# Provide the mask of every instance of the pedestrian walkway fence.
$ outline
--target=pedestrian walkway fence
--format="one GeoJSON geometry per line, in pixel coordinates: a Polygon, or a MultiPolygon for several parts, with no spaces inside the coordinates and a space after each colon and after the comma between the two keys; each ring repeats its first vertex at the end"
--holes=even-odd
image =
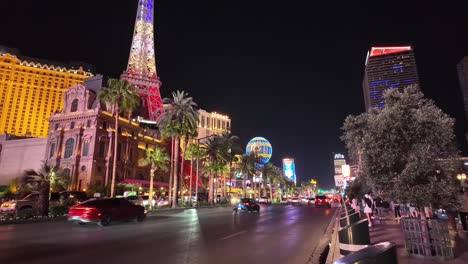
{"type": "Polygon", "coordinates": [[[403,231],[405,239],[405,247],[408,254],[415,256],[427,258],[446,259],[452,259],[454,256],[451,241],[449,234],[447,221],[435,219],[424,220],[418,219],[404,218],[402,222],[403,231]]]}

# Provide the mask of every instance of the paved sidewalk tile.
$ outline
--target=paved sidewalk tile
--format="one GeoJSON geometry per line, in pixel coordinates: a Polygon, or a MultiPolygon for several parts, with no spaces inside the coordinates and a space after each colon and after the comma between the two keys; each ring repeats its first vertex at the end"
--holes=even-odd
{"type": "MultiPolygon", "coordinates": [[[[373,244],[386,241],[396,242],[399,264],[408,264],[431,263],[464,264],[468,263],[468,233],[460,231],[457,233],[452,233],[455,249],[455,259],[445,261],[427,260],[419,259],[414,257],[408,256],[405,250],[404,237],[401,224],[392,218],[388,218],[381,221],[377,220],[373,220],[374,222],[373,227],[370,228],[371,243],[373,244]]],[[[459,229],[461,231],[461,225],[459,229]]]]}

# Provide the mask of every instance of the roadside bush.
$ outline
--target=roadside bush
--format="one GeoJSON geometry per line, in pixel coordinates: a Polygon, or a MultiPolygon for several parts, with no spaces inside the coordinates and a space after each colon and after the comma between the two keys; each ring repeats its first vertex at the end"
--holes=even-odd
{"type": "Polygon", "coordinates": [[[26,208],[19,210],[17,213],[17,217],[21,218],[22,219],[28,219],[33,217],[34,216],[34,212],[33,208],[26,208]]]}
{"type": "Polygon", "coordinates": [[[68,206],[60,205],[56,205],[58,206],[53,206],[49,209],[49,213],[54,217],[66,215],[68,212],[68,206]]]}

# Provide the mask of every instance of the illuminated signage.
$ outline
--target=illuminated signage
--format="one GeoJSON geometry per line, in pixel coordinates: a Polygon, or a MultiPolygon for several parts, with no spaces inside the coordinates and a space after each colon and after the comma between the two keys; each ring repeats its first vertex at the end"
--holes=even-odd
{"type": "Polygon", "coordinates": [[[295,168],[294,159],[289,158],[285,158],[284,160],[283,158],[283,170],[284,176],[293,181],[296,183],[296,179],[295,168]]]}
{"type": "Polygon", "coordinates": [[[411,50],[411,46],[400,46],[396,47],[372,47],[369,56],[375,56],[382,55],[407,51],[411,50]]]}
{"type": "Polygon", "coordinates": [[[339,153],[338,153],[334,155],[334,158],[335,160],[340,159],[344,159],[344,155],[339,153]]]}

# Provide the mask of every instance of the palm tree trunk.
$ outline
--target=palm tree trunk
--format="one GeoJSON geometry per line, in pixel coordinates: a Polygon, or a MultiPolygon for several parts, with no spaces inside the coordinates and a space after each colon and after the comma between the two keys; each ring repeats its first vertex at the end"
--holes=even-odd
{"type": "Polygon", "coordinates": [[[149,209],[152,209],[153,193],[153,184],[155,169],[154,164],[151,164],[150,177],[150,183],[149,190],[148,203],[149,209]]]}
{"type": "Polygon", "coordinates": [[[271,179],[270,182],[270,197],[271,201],[270,199],[271,203],[273,199],[273,193],[272,191],[273,187],[272,189],[273,185],[273,181],[271,179]]]}
{"type": "Polygon", "coordinates": [[[209,204],[213,204],[213,176],[211,172],[210,174],[208,188],[208,200],[209,204]]]}
{"type": "Polygon", "coordinates": [[[232,189],[231,191],[232,185],[232,174],[231,170],[232,164],[230,161],[229,164],[228,170],[229,176],[229,183],[230,181],[229,189],[229,193],[227,194],[231,195],[232,193],[232,189]]]}
{"type": "Polygon", "coordinates": [[[246,178],[249,176],[247,175],[245,176],[243,176],[242,189],[243,187],[243,198],[246,198],[246,178]]]}
{"type": "Polygon", "coordinates": [[[190,165],[190,177],[189,194],[189,204],[192,205],[192,189],[193,173],[193,153],[191,154],[190,165]]]}
{"type": "Polygon", "coordinates": [[[47,181],[43,181],[45,182],[42,182],[40,186],[41,186],[39,196],[40,205],[39,212],[41,216],[48,216],[49,203],[50,183],[47,181]]]}
{"type": "Polygon", "coordinates": [[[119,106],[117,105],[115,109],[116,110],[114,114],[115,114],[115,131],[114,144],[113,163],[113,169],[111,181],[111,197],[114,197],[116,174],[116,165],[117,159],[118,135],[118,131],[119,111],[119,106]]]}
{"type": "Polygon", "coordinates": [[[178,180],[178,163],[179,141],[179,137],[177,136],[175,136],[174,149],[174,158],[175,156],[174,165],[174,170],[173,185],[174,191],[173,189],[172,204],[172,208],[175,208],[177,204],[177,200],[178,192],[177,194],[178,180]]]}
{"type": "Polygon", "coordinates": [[[169,203],[173,202],[172,201],[172,197],[173,189],[172,185],[173,181],[173,170],[174,152],[174,138],[172,135],[171,140],[171,154],[170,167],[169,182],[168,195],[169,203]]]}
{"type": "Polygon", "coordinates": [[[186,151],[188,136],[186,135],[182,143],[182,150],[181,157],[182,155],[180,170],[180,181],[179,188],[181,192],[181,203],[183,203],[185,204],[184,196],[183,192],[185,180],[184,173],[185,152],[186,151]]]}

